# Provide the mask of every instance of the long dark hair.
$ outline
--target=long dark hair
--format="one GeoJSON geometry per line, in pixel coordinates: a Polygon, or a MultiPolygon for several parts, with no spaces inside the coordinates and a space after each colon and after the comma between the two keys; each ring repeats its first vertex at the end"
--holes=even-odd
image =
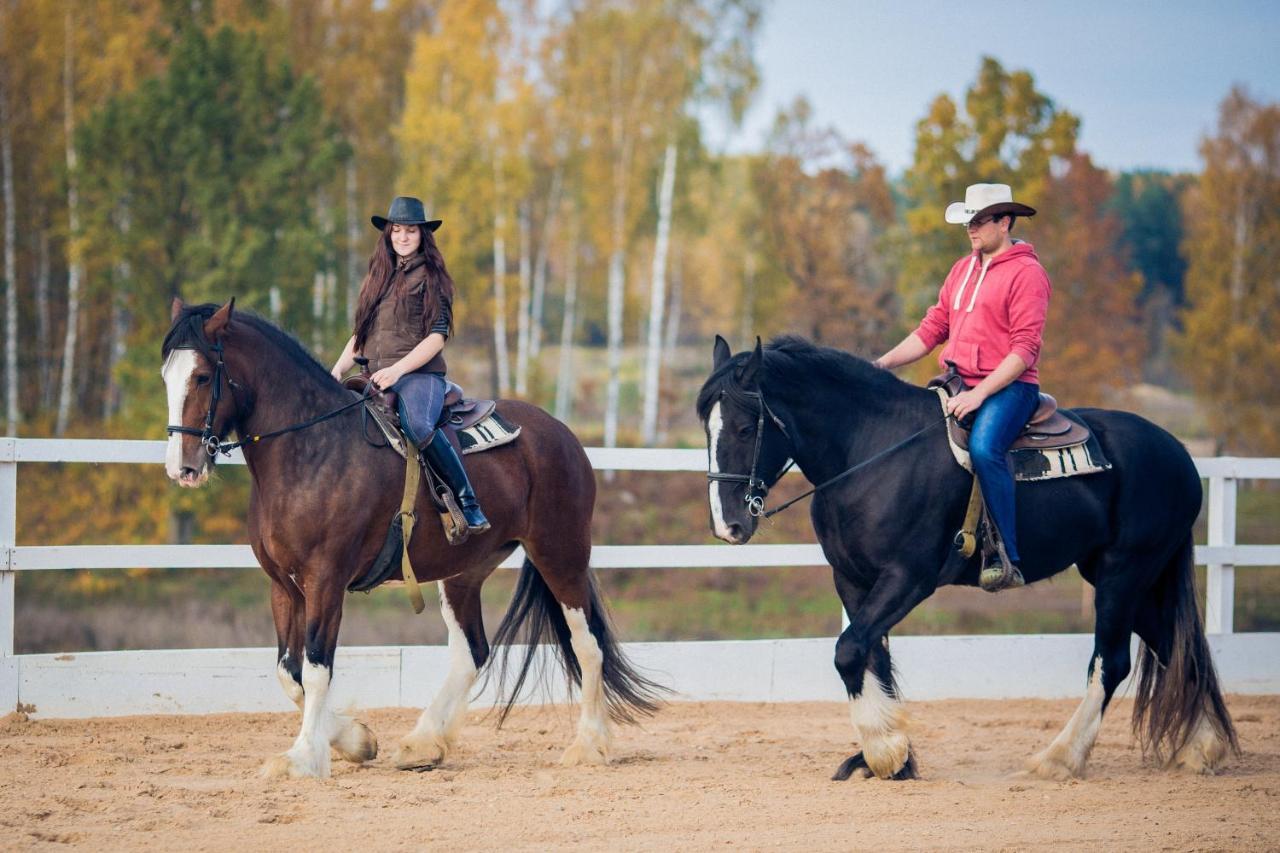
{"type": "MultiPolygon", "coordinates": [[[[355,352],[362,352],[371,328],[377,305],[389,295],[396,300],[397,310],[407,293],[407,280],[403,280],[395,295],[390,293],[398,258],[391,242],[393,223],[387,222],[370,257],[368,269],[360,288],[355,319],[355,352]]],[[[417,252],[425,257],[428,284],[424,290],[424,317],[426,329],[430,327],[445,301],[452,302],[455,289],[441,253],[430,230],[418,224],[421,239],[417,252]]]]}

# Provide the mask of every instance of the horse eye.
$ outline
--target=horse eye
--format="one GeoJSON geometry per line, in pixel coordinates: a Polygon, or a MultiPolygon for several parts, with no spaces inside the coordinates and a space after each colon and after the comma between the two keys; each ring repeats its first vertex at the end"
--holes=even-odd
{"type": "Polygon", "coordinates": [[[196,385],[204,385],[208,384],[210,380],[210,376],[206,374],[201,374],[196,376],[196,385]]]}
{"type": "Polygon", "coordinates": [[[743,438],[747,438],[750,437],[754,430],[754,427],[751,425],[746,425],[738,429],[738,435],[743,438]]]}

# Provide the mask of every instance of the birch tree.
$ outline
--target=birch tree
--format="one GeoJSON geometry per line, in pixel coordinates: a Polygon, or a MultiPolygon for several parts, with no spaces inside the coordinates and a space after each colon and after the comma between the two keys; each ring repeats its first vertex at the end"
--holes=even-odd
{"type": "Polygon", "coordinates": [[[80,246],[81,235],[79,212],[77,154],[74,137],[75,131],[74,22],[72,6],[68,6],[65,16],[65,45],[63,78],[65,151],[67,172],[68,246],[68,275],[66,324],[63,343],[62,363],[55,435],[61,437],[65,432],[69,419],[79,326],[80,292],[83,269],[80,246]]]}
{"type": "Polygon", "coordinates": [[[16,207],[14,193],[12,121],[8,105],[10,84],[6,74],[0,69],[0,169],[3,173],[5,312],[6,316],[5,375],[7,435],[16,436],[21,417],[19,408],[17,375],[18,331],[17,315],[18,309],[16,262],[16,207]]]}
{"type": "Polygon", "coordinates": [[[665,298],[667,258],[671,226],[671,212],[676,170],[676,143],[671,139],[666,146],[659,197],[657,236],[655,242],[651,282],[649,325],[645,367],[642,427],[642,442],[650,446],[656,441],[657,433],[659,377],[661,366],[663,320],[665,316],[665,298]]]}

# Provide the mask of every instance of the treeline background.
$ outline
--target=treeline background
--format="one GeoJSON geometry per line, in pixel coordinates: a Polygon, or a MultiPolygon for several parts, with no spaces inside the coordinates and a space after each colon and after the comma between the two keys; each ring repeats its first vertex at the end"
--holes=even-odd
{"type": "MultiPolygon", "coordinates": [[[[330,365],[350,332],[355,295],[377,236],[367,222],[397,194],[418,195],[445,224],[436,235],[460,292],[449,365],[469,390],[527,398],[555,412],[589,444],[702,445],[692,403],[717,332],[739,347],[788,332],[872,358],[912,329],[967,240],[941,213],[971,182],[1002,181],[1041,212],[1014,233],[1033,243],[1054,284],[1041,382],[1066,405],[1111,405],[1144,411],[1206,453],[1280,455],[1280,104],[1259,102],[1243,87],[1223,92],[1217,124],[1202,142],[1199,173],[1108,172],[1077,143],[1083,117],[1039,87],[1032,74],[984,57],[959,101],[943,94],[919,106],[913,165],[895,176],[864,142],[830,129],[802,98],[779,112],[756,153],[725,153],[713,141],[741,120],[760,84],[754,39],[769,8],[762,0],[435,0],[0,0],[0,134],[4,421],[8,435],[163,438],[166,413],[158,359],[171,299],[236,303],[276,320],[330,365]]],[[[179,493],[131,466],[53,466],[20,480],[19,539],[27,544],[243,540],[244,477],[231,470],[212,489],[179,493]]],[[[705,489],[626,479],[597,515],[597,541],[685,541],[704,535],[705,489]],[[653,504],[669,504],[672,519],[651,516],[653,504]]],[[[117,585],[123,574],[83,573],[72,587],[91,597],[117,585]]],[[[1274,502],[1243,509],[1242,529],[1274,530],[1274,502]]]]}

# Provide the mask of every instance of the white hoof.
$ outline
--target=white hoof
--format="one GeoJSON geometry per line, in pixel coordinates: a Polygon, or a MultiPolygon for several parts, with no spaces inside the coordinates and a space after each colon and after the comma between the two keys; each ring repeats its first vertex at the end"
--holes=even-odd
{"type": "Polygon", "coordinates": [[[1084,777],[1084,765],[1071,762],[1065,749],[1059,748],[1054,744],[1027,760],[1026,772],[1041,779],[1062,781],[1084,777]]]}
{"type": "Polygon", "coordinates": [[[584,765],[607,765],[610,761],[609,746],[606,740],[592,740],[579,736],[566,750],[561,759],[561,764],[566,767],[584,765]]]}
{"type": "Polygon", "coordinates": [[[320,751],[295,746],[286,752],[268,759],[260,769],[260,775],[264,778],[327,778],[331,775],[328,748],[320,751]]]}
{"type": "Polygon", "coordinates": [[[909,739],[904,732],[891,730],[878,737],[869,738],[863,745],[863,756],[869,770],[877,777],[883,779],[890,779],[901,770],[906,763],[910,753],[909,739]]]}
{"type": "Polygon", "coordinates": [[[395,767],[402,770],[429,770],[441,764],[450,750],[450,743],[443,737],[433,734],[418,735],[410,734],[401,739],[393,759],[395,767]]]}
{"type": "Polygon", "coordinates": [[[353,720],[341,734],[332,742],[332,746],[342,759],[352,763],[358,764],[375,759],[378,751],[378,744],[375,735],[365,724],[353,720]]]}
{"type": "Polygon", "coordinates": [[[1184,772],[1200,774],[1214,774],[1225,758],[1228,751],[1228,744],[1208,722],[1205,717],[1201,716],[1192,735],[1184,746],[1176,752],[1170,761],[1170,767],[1184,772]]]}

